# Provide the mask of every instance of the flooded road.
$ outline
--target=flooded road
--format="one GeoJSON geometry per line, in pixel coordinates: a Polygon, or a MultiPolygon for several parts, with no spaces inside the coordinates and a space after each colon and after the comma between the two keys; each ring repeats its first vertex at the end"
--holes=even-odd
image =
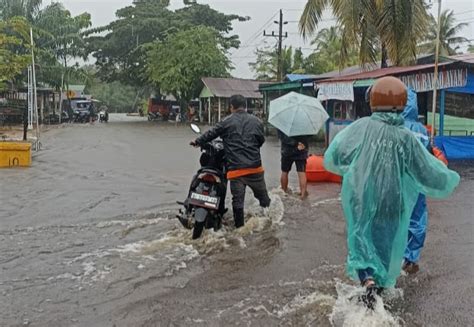
{"type": "Polygon", "coordinates": [[[384,305],[369,314],[352,300],[361,290],[344,277],[344,262],[346,253],[345,230],[337,184],[319,184],[309,186],[310,198],[305,202],[278,192],[279,168],[279,143],[270,138],[262,150],[267,182],[273,202],[269,213],[264,217],[249,195],[248,223],[242,230],[234,231],[231,215],[226,216],[227,224],[220,232],[207,232],[201,240],[191,241],[191,233],[183,229],[174,217],[178,208],[174,201],[184,199],[191,177],[198,167],[199,151],[188,146],[189,141],[195,137],[188,127],[149,123],[140,118],[111,115],[110,124],[80,125],[62,127],[49,131],[43,137],[43,151],[35,155],[31,169],[0,170],[0,326],[360,326],[473,326],[474,238],[473,219],[474,163],[458,163],[452,166],[463,175],[461,184],[451,199],[429,202],[430,226],[419,275],[400,278],[399,288],[384,295],[384,305]]]}

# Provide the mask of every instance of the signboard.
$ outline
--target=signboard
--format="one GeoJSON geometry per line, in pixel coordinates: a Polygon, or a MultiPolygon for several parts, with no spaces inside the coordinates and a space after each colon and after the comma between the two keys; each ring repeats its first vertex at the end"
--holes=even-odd
{"type": "Polygon", "coordinates": [[[325,83],[317,84],[317,88],[319,89],[318,94],[318,100],[323,101],[331,100],[354,101],[354,97],[353,82],[345,82],[325,83]]]}
{"type": "MultiPolygon", "coordinates": [[[[464,87],[467,82],[467,68],[459,68],[461,69],[456,69],[441,71],[438,74],[438,89],[445,89],[453,87],[464,87]]],[[[424,92],[433,90],[433,85],[434,72],[428,73],[419,73],[403,76],[399,78],[409,87],[413,88],[416,92],[424,92]]]]}
{"type": "Polygon", "coordinates": [[[76,97],[76,92],[71,90],[68,90],[66,94],[68,99],[70,99],[76,97]]]}

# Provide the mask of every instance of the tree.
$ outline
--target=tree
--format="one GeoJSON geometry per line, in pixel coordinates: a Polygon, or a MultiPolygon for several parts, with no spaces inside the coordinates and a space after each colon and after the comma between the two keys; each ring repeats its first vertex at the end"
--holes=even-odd
{"type": "Polygon", "coordinates": [[[356,44],[359,52],[359,62],[364,63],[376,63],[377,59],[381,57],[382,68],[387,66],[387,59],[391,60],[393,64],[398,65],[404,64],[414,60],[416,56],[417,44],[424,35],[428,24],[429,18],[426,7],[423,0],[369,0],[365,1],[357,0],[308,0],[300,20],[300,32],[305,38],[314,33],[321,19],[324,8],[331,7],[334,15],[342,29],[341,63],[344,63],[347,59],[346,49],[351,45],[356,44]]]}
{"type": "Polygon", "coordinates": [[[473,53],[474,53],[474,44],[470,44],[468,48],[468,52],[473,53]]]}
{"type": "Polygon", "coordinates": [[[28,22],[33,22],[36,16],[40,9],[43,0],[0,0],[0,19],[4,20],[9,18],[18,17],[25,17],[28,22]]]}
{"type": "Polygon", "coordinates": [[[303,74],[305,73],[304,64],[304,56],[302,51],[301,48],[296,48],[298,49],[295,49],[293,57],[293,63],[292,72],[295,73],[303,74]]]}
{"type": "Polygon", "coordinates": [[[88,53],[83,35],[87,28],[91,26],[91,16],[87,12],[74,17],[61,3],[54,3],[41,10],[38,14],[35,21],[36,34],[38,35],[36,42],[36,46],[40,48],[38,54],[40,66],[39,76],[42,77],[43,81],[57,88],[66,86],[69,75],[76,73],[73,70],[78,68],[73,65],[69,65],[70,60],[78,58],[87,59],[88,53]]]}
{"type": "Polygon", "coordinates": [[[182,107],[186,107],[188,102],[199,95],[202,85],[201,78],[205,76],[212,77],[224,77],[229,75],[230,63],[222,46],[219,41],[219,33],[213,29],[208,27],[200,26],[193,29],[183,31],[170,35],[163,41],[155,42],[150,48],[147,53],[147,69],[151,81],[157,84],[162,92],[171,94],[180,102],[182,107]]]}
{"type": "MultiPolygon", "coordinates": [[[[278,54],[276,48],[266,48],[262,49],[257,49],[256,52],[257,57],[255,62],[248,64],[255,73],[255,78],[259,80],[271,81],[272,80],[277,80],[278,54]]],[[[300,48],[295,50],[295,52],[291,46],[282,49],[282,75],[284,76],[291,73],[305,73],[304,66],[304,59],[303,54],[300,48]]]]}
{"type": "MultiPolygon", "coordinates": [[[[458,36],[458,34],[463,28],[468,26],[468,23],[456,23],[456,19],[452,10],[444,10],[440,17],[440,44],[439,51],[440,55],[445,56],[454,55],[458,53],[460,46],[458,45],[468,41],[467,38],[458,36]]],[[[436,50],[437,35],[438,23],[435,17],[431,16],[429,29],[426,38],[426,42],[420,46],[420,52],[426,54],[434,54],[436,50]]]]}
{"type": "Polygon", "coordinates": [[[342,35],[342,29],[338,26],[331,26],[333,27],[321,29],[311,43],[311,45],[315,46],[315,52],[306,59],[306,70],[315,73],[322,73],[335,70],[340,69],[357,64],[358,61],[357,48],[351,44],[343,48],[342,35]]]}
{"type": "Polygon", "coordinates": [[[0,89],[5,88],[5,82],[10,82],[14,83],[16,78],[22,73],[30,62],[31,58],[27,52],[29,48],[29,41],[28,24],[24,18],[17,17],[0,21],[0,89]]]}
{"type": "Polygon", "coordinates": [[[118,10],[116,14],[117,19],[108,25],[101,28],[92,30],[89,39],[89,46],[94,56],[97,60],[98,74],[103,80],[110,81],[119,80],[124,83],[139,88],[147,87],[149,80],[146,69],[148,45],[156,41],[163,41],[171,34],[200,26],[206,26],[214,28],[218,33],[219,41],[224,49],[239,46],[238,35],[228,35],[232,30],[232,21],[247,19],[236,15],[227,15],[219,12],[206,5],[191,3],[183,8],[173,11],[168,8],[169,1],[149,0],[141,1],[135,1],[133,6],[129,6],[118,10]],[[106,33],[96,37],[95,33],[106,33]]]}
{"type": "Polygon", "coordinates": [[[104,105],[108,107],[109,110],[119,112],[128,112],[132,111],[135,104],[136,93],[134,88],[123,84],[117,81],[108,83],[103,83],[97,76],[95,66],[85,66],[82,70],[83,74],[82,77],[82,81],[86,86],[84,92],[91,95],[95,99],[100,101],[100,106],[104,105]]]}

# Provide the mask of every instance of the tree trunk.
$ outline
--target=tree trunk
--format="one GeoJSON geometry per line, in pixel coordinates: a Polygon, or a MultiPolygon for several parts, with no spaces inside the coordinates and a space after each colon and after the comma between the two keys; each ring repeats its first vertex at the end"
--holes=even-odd
{"type": "Polygon", "coordinates": [[[388,61],[388,56],[386,47],[384,43],[382,43],[382,49],[381,64],[381,68],[387,68],[388,66],[387,59],[388,61]]]}

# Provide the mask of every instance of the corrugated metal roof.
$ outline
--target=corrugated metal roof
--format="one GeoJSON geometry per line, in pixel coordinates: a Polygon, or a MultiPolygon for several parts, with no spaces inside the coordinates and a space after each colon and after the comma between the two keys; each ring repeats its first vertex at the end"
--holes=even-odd
{"type": "MultiPolygon", "coordinates": [[[[328,83],[348,81],[352,81],[369,79],[373,79],[385,76],[398,75],[409,72],[429,69],[434,67],[434,64],[427,64],[425,65],[421,65],[402,67],[394,67],[382,68],[370,71],[354,74],[327,79],[319,82],[320,83],[328,83]]],[[[447,65],[453,62],[447,62],[445,63],[440,63],[439,67],[447,65]]]]}
{"type": "Polygon", "coordinates": [[[474,64],[474,54],[472,53],[465,53],[467,54],[463,54],[451,56],[448,58],[454,59],[452,60],[460,61],[471,64],[474,64]]]}
{"type": "Polygon", "coordinates": [[[251,98],[260,99],[264,96],[258,91],[260,83],[261,84],[269,83],[255,80],[232,78],[202,78],[202,80],[205,85],[215,97],[230,98],[232,95],[239,94],[247,98],[251,98]]]}
{"type": "Polygon", "coordinates": [[[374,64],[370,64],[359,66],[360,65],[352,66],[348,67],[341,70],[336,70],[325,73],[318,75],[317,74],[317,79],[324,79],[340,77],[350,75],[356,74],[364,72],[371,71],[378,69],[380,69],[380,62],[379,64],[372,65],[374,64]]]}

